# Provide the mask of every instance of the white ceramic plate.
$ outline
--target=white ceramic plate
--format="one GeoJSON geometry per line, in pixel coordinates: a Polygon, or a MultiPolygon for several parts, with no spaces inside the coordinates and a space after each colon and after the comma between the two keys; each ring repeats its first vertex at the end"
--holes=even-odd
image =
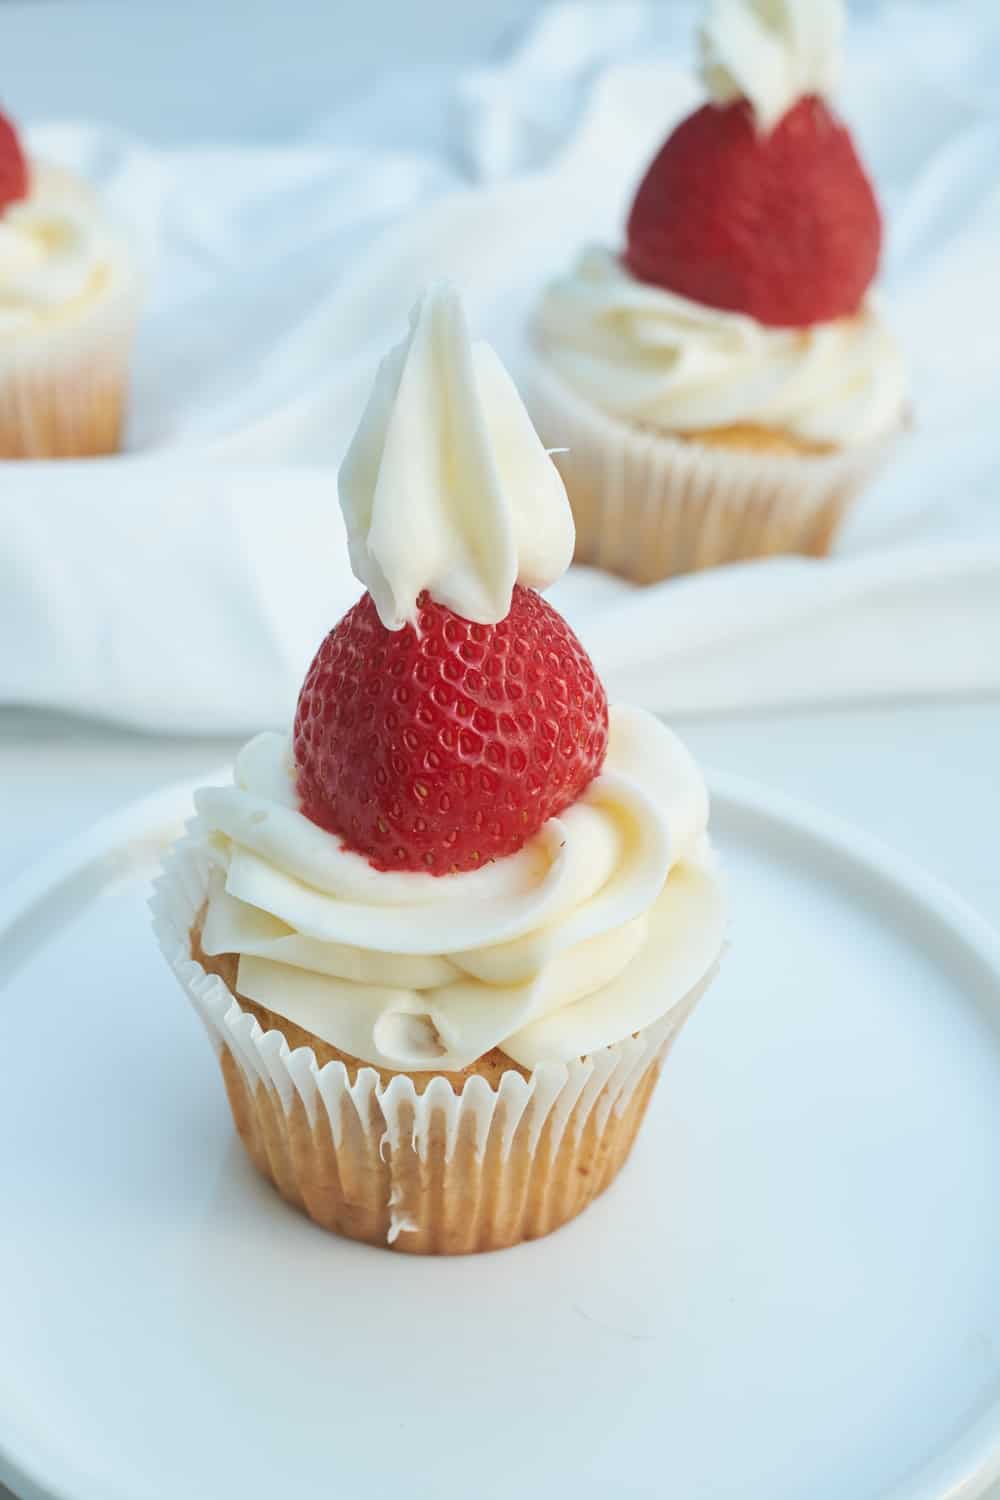
{"type": "Polygon", "coordinates": [[[6,898],[0,949],[3,1079],[0,1089],[0,1478],[27,1494],[71,1500],[468,1500],[668,1496],[683,1500],[953,1500],[982,1494],[1000,1467],[1000,942],[952,895],[852,831],[728,779],[715,778],[714,828],[731,870],[735,924],[722,975],[675,1048],[631,1164],[618,1184],[580,1220],[550,1239],[492,1256],[455,1260],[406,1258],[335,1240],[295,1214],[251,1170],[234,1141],[212,1053],[149,936],[145,899],[158,848],[190,808],[190,787],[175,788],[115,819],[35,872],[6,898]]]}

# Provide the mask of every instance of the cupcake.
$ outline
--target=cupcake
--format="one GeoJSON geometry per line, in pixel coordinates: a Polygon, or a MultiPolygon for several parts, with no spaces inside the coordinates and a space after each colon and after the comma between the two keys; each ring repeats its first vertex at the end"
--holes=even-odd
{"type": "Polygon", "coordinates": [[[58,458],[114,453],[120,445],[137,299],[136,279],[128,246],[108,225],[98,199],[82,181],[53,167],[27,159],[13,125],[0,115],[0,458],[58,458]]]}
{"type": "Polygon", "coordinates": [[[611,1183],[628,1155],[669,1047],[715,972],[723,944],[726,901],[707,831],[708,797],[698,766],[671,731],[639,708],[612,707],[583,646],[539,592],[568,566],[575,540],[565,489],[500,361],[488,344],[470,341],[456,293],[440,287],[414,310],[408,339],[386,358],[338,480],[354,570],[367,592],[322,642],[304,681],[291,734],[262,733],[238,755],[233,785],[199,791],[193,823],[169,854],[152,903],[162,949],[218,1050],[235,1126],[256,1167],[315,1222],[350,1238],[419,1254],[492,1250],[546,1234],[577,1214],[611,1183]]]}
{"type": "Polygon", "coordinates": [[[827,554],[850,503],[881,463],[907,420],[904,362],[871,293],[881,254],[882,224],[876,197],[849,135],[828,104],[839,68],[841,0],[710,0],[701,32],[703,76],[710,100],[676,128],[654,159],[634,196],[623,250],[587,247],[571,271],[544,290],[533,328],[532,410],[544,441],[557,449],[577,525],[577,558],[644,583],[716,564],[782,553],[827,554]]]}

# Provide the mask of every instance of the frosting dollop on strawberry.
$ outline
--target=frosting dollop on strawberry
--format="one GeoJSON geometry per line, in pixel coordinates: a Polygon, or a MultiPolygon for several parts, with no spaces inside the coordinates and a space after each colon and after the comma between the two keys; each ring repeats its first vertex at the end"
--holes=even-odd
{"type": "Polygon", "coordinates": [[[507,615],[515,582],[543,590],[558,579],[571,562],[574,540],[572,515],[561,477],[542,446],[513,382],[491,346],[470,337],[460,299],[452,285],[433,286],[412,311],[409,336],[382,361],[368,405],[339,473],[339,496],[346,523],[353,572],[371,593],[383,624],[391,631],[416,621],[418,596],[426,589],[439,604],[478,624],[496,624],[507,615]]]}
{"type": "Polygon", "coordinates": [[[829,100],[840,77],[845,16],[842,0],[709,0],[699,31],[702,79],[711,100],[723,106],[743,98],[751,103],[758,131],[768,132],[800,99],[815,95],[829,100]]]}

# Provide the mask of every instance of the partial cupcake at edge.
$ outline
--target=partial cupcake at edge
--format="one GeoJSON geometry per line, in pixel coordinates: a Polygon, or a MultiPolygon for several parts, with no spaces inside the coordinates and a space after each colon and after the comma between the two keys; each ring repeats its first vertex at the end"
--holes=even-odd
{"type": "Polygon", "coordinates": [[[840,71],[844,12],[840,0],[709,0],[699,35],[707,102],[671,133],[640,183],[628,218],[624,247],[586,247],[571,270],[546,288],[534,319],[530,406],[544,442],[556,449],[577,523],[577,558],[644,583],[711,565],[787,552],[821,556],[828,552],[848,508],[883,462],[909,420],[905,363],[872,292],[882,250],[882,220],[873,187],[831,100],[840,71]]]}
{"type": "Polygon", "coordinates": [[[85,181],[57,167],[29,157],[13,123],[0,114],[0,459],[86,457],[116,452],[121,445],[139,290],[133,254],[123,235],[111,223],[96,193],[85,181]]]}
{"type": "Polygon", "coordinates": [[[611,1183],[629,1154],[669,1047],[716,972],[726,933],[724,882],[708,837],[708,796],[702,774],[675,734],[641,709],[612,705],[581,642],[540,593],[569,566],[575,535],[563,483],[491,346],[470,339],[456,293],[440,286],[414,309],[408,338],[386,358],[338,481],[353,567],[366,593],[322,642],[304,681],[291,733],[262,733],[238,755],[233,784],[199,791],[194,822],[168,856],[152,902],[161,948],[216,1046],[237,1131],[254,1163],[288,1201],[337,1234],[410,1253],[459,1253],[496,1249],[549,1233],[580,1212],[611,1183]]]}

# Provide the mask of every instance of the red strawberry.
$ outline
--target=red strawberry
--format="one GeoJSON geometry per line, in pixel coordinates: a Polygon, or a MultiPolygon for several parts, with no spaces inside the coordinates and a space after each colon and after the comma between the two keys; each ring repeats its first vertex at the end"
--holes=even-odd
{"type": "Polygon", "coordinates": [[[492,627],[471,623],[421,594],[418,626],[390,632],[383,626],[367,593],[325,638],[308,672],[299,699],[294,728],[294,749],[303,812],[379,868],[438,874],[472,870],[516,851],[548,820],[577,800],[601,768],[608,742],[608,702],[590,660],[566,622],[536,592],[517,585],[507,619],[492,627]]]}
{"type": "Polygon", "coordinates": [[[6,116],[0,113],[0,212],[10,203],[27,196],[29,188],[29,170],[17,132],[6,116]]]}
{"type": "Polygon", "coordinates": [[[745,99],[724,107],[708,104],[686,119],[666,141],[639,187],[628,222],[625,264],[636,277],[712,307],[744,313],[767,325],[799,327],[855,315],[876,273],[881,245],[881,220],[876,198],[847,131],[818,96],[801,99],[768,135],[757,132],[751,108],[745,99]]]}

